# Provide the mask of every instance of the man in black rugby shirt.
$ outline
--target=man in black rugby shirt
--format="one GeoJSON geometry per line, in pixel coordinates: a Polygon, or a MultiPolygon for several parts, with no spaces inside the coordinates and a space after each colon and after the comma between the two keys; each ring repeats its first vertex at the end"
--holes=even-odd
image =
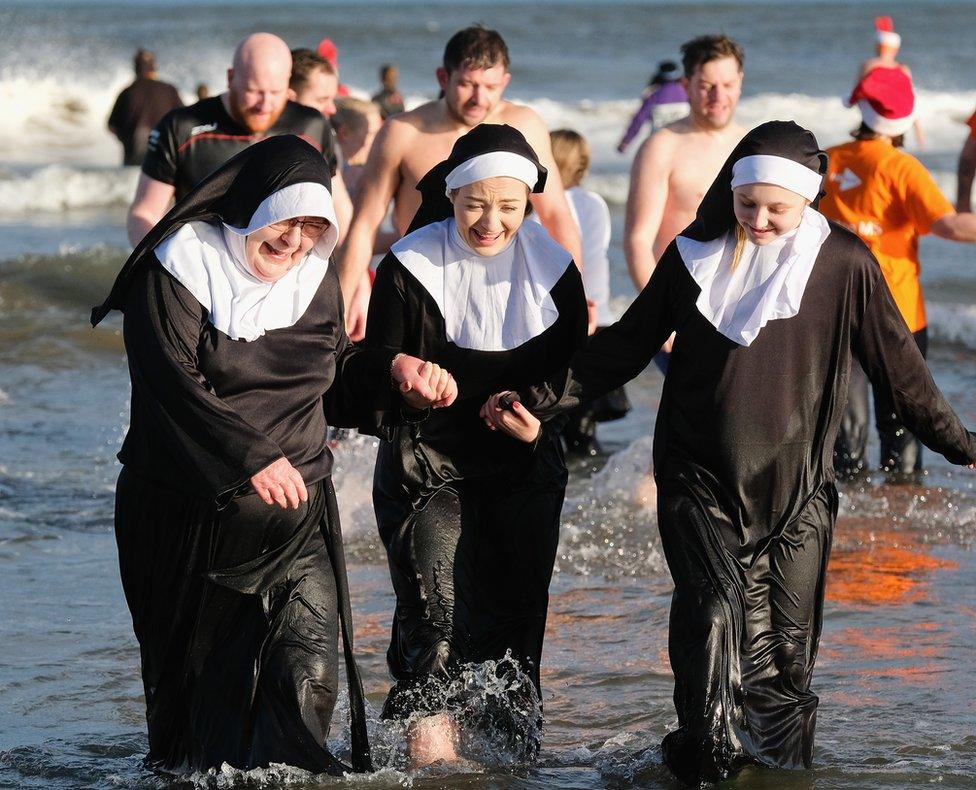
{"type": "MultiPolygon", "coordinates": [[[[292,59],[288,46],[279,37],[266,33],[255,33],[242,40],[235,50],[232,68],[228,70],[228,90],[220,95],[168,113],[151,132],[135,197],[129,209],[127,226],[130,243],[137,244],[168,210],[174,198],[178,200],[203,178],[238,152],[261,139],[280,134],[296,134],[320,150],[335,174],[336,164],[333,132],[327,119],[318,111],[287,100],[292,59]]],[[[341,235],[348,227],[352,208],[340,175],[333,182],[333,195],[341,235]]]]}

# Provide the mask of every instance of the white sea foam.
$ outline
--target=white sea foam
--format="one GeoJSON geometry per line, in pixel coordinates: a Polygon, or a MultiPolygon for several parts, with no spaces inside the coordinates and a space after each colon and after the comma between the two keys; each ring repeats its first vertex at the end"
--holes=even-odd
{"type": "MultiPolygon", "coordinates": [[[[122,149],[104,126],[115,97],[130,77],[121,67],[100,82],[72,82],[49,76],[35,77],[25,73],[0,73],[0,102],[5,109],[0,118],[0,215],[127,203],[131,197],[136,173],[118,167],[122,149]]],[[[625,156],[614,149],[636,105],[636,100],[588,100],[562,102],[543,97],[525,99],[552,128],[574,127],[588,138],[593,154],[590,185],[613,204],[621,205],[626,199],[630,163],[640,141],[636,141],[625,156]]],[[[737,115],[747,128],[773,118],[791,118],[815,132],[824,146],[840,143],[859,120],[857,110],[845,108],[838,97],[764,93],[742,99],[737,115]]],[[[976,105],[976,91],[956,92],[919,91],[919,118],[926,135],[926,148],[921,154],[937,171],[937,181],[948,194],[954,187],[954,162],[967,130],[962,124],[976,105]]],[[[425,97],[409,96],[407,106],[419,104],[425,97]]],[[[908,151],[918,152],[915,141],[909,136],[908,151]]],[[[351,86],[354,94],[367,95],[360,86],[351,86]]]]}

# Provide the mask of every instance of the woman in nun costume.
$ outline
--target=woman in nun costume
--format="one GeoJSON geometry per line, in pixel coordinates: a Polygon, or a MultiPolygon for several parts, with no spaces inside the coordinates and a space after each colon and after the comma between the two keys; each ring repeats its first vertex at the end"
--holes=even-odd
{"type": "MultiPolygon", "coordinates": [[[[741,141],[708,191],[694,221],[666,250],[650,281],[620,321],[596,335],[574,359],[564,405],[572,407],[636,377],[673,330],[677,335],[656,424],[654,459],[661,540],[674,582],[669,641],[679,727],[663,740],[664,761],[679,778],[692,786],[724,779],[746,763],[795,769],[811,766],[817,698],[810,688],[820,632],[825,575],[838,503],[831,454],[844,409],[852,359],[856,357],[875,385],[889,392],[902,420],[924,443],[957,465],[976,461],[976,443],[942,396],[894,303],[876,261],[854,234],[825,219],[816,209],[828,160],[812,134],[791,122],[774,121],[755,128],[741,141]]],[[[490,425],[518,432],[524,419],[496,409],[497,395],[484,406],[490,425]]]]}
{"type": "Polygon", "coordinates": [[[205,179],[167,214],[126,261],[106,302],[92,312],[95,325],[113,308],[124,312],[123,332],[132,382],[131,423],[118,457],[124,466],[117,485],[116,530],[123,586],[141,652],[149,735],[148,763],[169,770],[205,770],[225,763],[246,769],[278,762],[329,774],[370,769],[360,678],[353,658],[350,607],[326,431],[328,424],[376,427],[401,418],[401,408],[448,404],[454,384],[439,368],[383,350],[357,351],[346,338],[337,275],[329,260],[338,236],[327,165],[312,147],[295,136],[278,136],[248,148],[205,179]],[[352,720],[352,769],[333,757],[326,742],[338,687],[338,631],[342,632],[352,720]]]}
{"type": "Polygon", "coordinates": [[[378,452],[374,481],[374,505],[397,599],[388,663],[396,684],[387,698],[384,715],[423,722],[411,728],[411,758],[415,767],[442,757],[452,760],[458,722],[445,712],[464,705],[447,690],[463,664],[503,659],[509,651],[538,693],[540,662],[561,509],[567,477],[557,430],[547,426],[528,443],[484,430],[477,411],[488,395],[501,389],[517,389],[545,421],[547,402],[536,396],[553,391],[548,376],[564,368],[586,338],[587,312],[580,274],[572,259],[537,222],[524,222],[530,193],[544,190],[546,171],[521,133],[507,125],[481,124],[459,139],[448,157],[418,183],[423,201],[407,235],[393,246],[378,268],[367,323],[366,346],[422,356],[452,371],[458,386],[458,403],[418,424],[397,428],[378,452]],[[430,719],[438,729],[429,739],[424,728],[430,719]]]}

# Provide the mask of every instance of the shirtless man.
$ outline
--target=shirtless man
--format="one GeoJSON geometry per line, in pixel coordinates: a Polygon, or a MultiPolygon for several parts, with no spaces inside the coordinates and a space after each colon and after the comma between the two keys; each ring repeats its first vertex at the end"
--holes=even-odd
{"type": "Polygon", "coordinates": [[[694,218],[705,192],[746,130],[732,120],[741,93],[744,55],[740,46],[727,37],[710,35],[693,39],[682,46],[684,76],[682,80],[688,95],[690,115],[652,134],[640,147],[633,162],[626,211],[624,249],[630,275],[637,289],[642,290],[667,246],[694,218]]]}
{"type": "Polygon", "coordinates": [[[339,261],[339,274],[347,308],[347,330],[353,340],[364,336],[369,287],[365,275],[372,254],[376,233],[387,212],[390,201],[394,202],[393,219],[396,230],[403,235],[421,202],[415,185],[432,167],[447,158],[457,138],[482,122],[512,125],[522,132],[549,172],[545,192],[531,197],[541,222],[578,263],[582,260],[579,232],[573,220],[552,155],[548,130],[539,116],[529,108],[501,99],[510,79],[508,49],[498,32],[475,26],[456,32],[445,48],[443,66],[435,72],[444,97],[388,119],[376,136],[363,173],[352,225],[339,261]]]}

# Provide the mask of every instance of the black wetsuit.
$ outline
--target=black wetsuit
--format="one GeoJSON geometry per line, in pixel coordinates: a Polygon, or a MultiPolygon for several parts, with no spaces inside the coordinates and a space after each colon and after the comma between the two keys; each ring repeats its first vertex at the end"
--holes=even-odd
{"type": "Polygon", "coordinates": [[[331,480],[332,456],[326,442],[327,425],[372,426],[390,405],[389,371],[393,353],[359,349],[350,344],[343,328],[337,275],[331,267],[299,322],[248,342],[232,340],[209,323],[206,309],[154,259],[125,276],[124,336],[132,382],[131,424],[118,457],[124,466],[117,488],[116,528],[123,585],[141,652],[149,734],[149,761],[165,767],[206,770],[226,762],[242,769],[283,762],[317,772],[340,773],[347,769],[330,754],[326,740],[338,689],[337,634],[342,627],[353,712],[354,751],[368,761],[360,682],[351,654],[351,623],[337,508],[331,480]],[[266,505],[248,485],[251,476],[284,455],[301,474],[308,487],[309,501],[295,510],[266,505]]]}
{"type": "Polygon", "coordinates": [[[570,391],[563,404],[571,408],[637,376],[674,330],[677,334],[658,413],[654,441],[654,472],[658,488],[658,518],[664,552],[674,581],[669,640],[679,727],[664,739],[664,757],[674,773],[690,784],[721,780],[747,761],[785,768],[810,767],[818,699],[810,687],[820,633],[825,574],[838,505],[831,454],[844,411],[852,360],[857,358],[876,388],[888,393],[900,418],[925,444],[958,465],[976,461],[976,442],[943,398],[891,296],[878,264],[856,236],[831,222],[831,233],[821,248],[795,317],[768,321],[750,346],[740,346],[720,333],[695,308],[700,289],[687,270],[674,242],[666,249],[650,281],[620,321],[594,336],[572,362],[570,391]]]}
{"type": "Polygon", "coordinates": [[[537,687],[548,602],[548,590],[558,542],[558,529],[567,476],[556,427],[545,424],[534,446],[488,430],[477,414],[487,397],[503,389],[519,389],[524,403],[545,420],[552,402],[536,398],[536,393],[552,389],[546,378],[560,370],[586,337],[586,308],[581,278],[572,261],[549,292],[560,314],[552,327],[509,351],[480,351],[460,347],[447,340],[445,321],[434,299],[391,252],[380,264],[370,301],[366,345],[420,356],[443,365],[455,376],[459,389],[458,401],[448,409],[436,410],[422,423],[397,429],[389,442],[382,443],[377,457],[373,499],[380,535],[386,548],[397,602],[387,663],[397,682],[386,701],[385,716],[404,716],[416,711],[432,712],[463,703],[444,696],[444,685],[435,681],[451,678],[463,663],[503,659],[508,649],[537,687]]]}
{"type": "Polygon", "coordinates": [[[220,96],[201,100],[195,104],[172,111],[152,130],[142,170],[148,177],[176,187],[175,199],[179,200],[204,178],[236,154],[260,139],[283,134],[296,134],[322,152],[334,177],[336,170],[334,133],[328,120],[318,111],[290,101],[274,125],[265,133],[256,135],[233,119],[225,109],[220,96]]]}
{"type": "Polygon", "coordinates": [[[122,91],[117,98],[108,119],[108,126],[123,145],[123,164],[128,166],[133,165],[141,165],[147,150],[147,141],[151,130],[171,110],[182,107],[183,103],[175,87],[167,83],[146,77],[140,77],[122,91]]]}

